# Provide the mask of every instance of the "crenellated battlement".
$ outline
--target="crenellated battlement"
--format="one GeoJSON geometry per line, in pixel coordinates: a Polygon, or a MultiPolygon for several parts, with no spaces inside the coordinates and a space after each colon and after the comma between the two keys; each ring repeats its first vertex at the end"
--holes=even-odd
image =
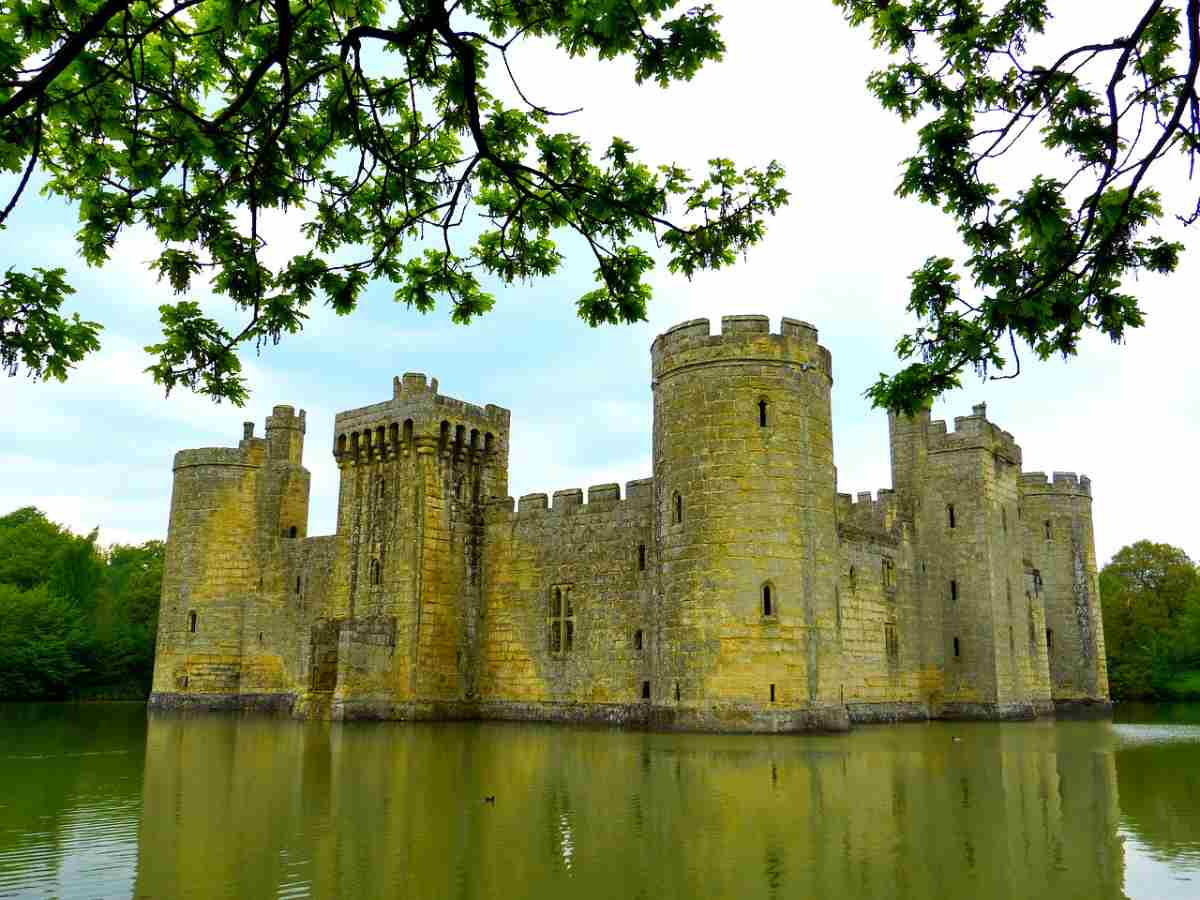
{"type": "Polygon", "coordinates": [[[859,492],[855,495],[848,493],[840,493],[836,495],[837,518],[840,526],[847,526],[862,531],[881,533],[891,533],[895,525],[898,507],[895,491],[882,487],[874,497],[871,491],[859,492]]]}
{"type": "Polygon", "coordinates": [[[1071,472],[1053,472],[1051,478],[1047,477],[1046,472],[1023,472],[1020,476],[1020,484],[1023,495],[1053,495],[1091,497],[1091,481],[1089,477],[1071,472]]]}
{"type": "Polygon", "coordinates": [[[265,419],[266,437],[254,436],[255,424],[252,420],[243,422],[242,438],[235,447],[220,447],[192,448],[179,451],[174,455],[173,470],[200,466],[257,468],[267,463],[268,459],[289,460],[287,450],[295,446],[297,464],[306,426],[306,411],[301,409],[298,413],[291,405],[277,405],[265,419]],[[270,452],[274,441],[276,453],[270,452]]]}
{"type": "Polygon", "coordinates": [[[784,316],[778,333],[771,332],[769,318],[764,315],[722,316],[720,334],[712,334],[710,320],[702,318],[687,321],[674,326],[657,337],[651,348],[653,376],[656,381],[676,371],[698,365],[742,362],[749,363],[757,362],[792,365],[803,370],[818,370],[832,379],[832,364],[830,351],[818,344],[818,330],[811,324],[784,316]]]}
{"type": "Polygon", "coordinates": [[[583,489],[573,488],[558,490],[550,494],[539,492],[523,495],[517,500],[511,497],[493,497],[486,503],[485,513],[489,521],[525,520],[564,515],[580,512],[616,511],[625,507],[647,508],[653,501],[653,478],[626,481],[624,499],[619,484],[612,483],[590,486],[585,493],[583,489]]]}
{"type": "Polygon", "coordinates": [[[419,445],[440,453],[481,453],[488,456],[499,452],[506,459],[511,411],[492,404],[481,406],[438,394],[438,379],[428,379],[423,373],[406,373],[393,379],[392,400],[338,413],[335,418],[334,455],[340,465],[353,464],[414,452],[419,445]]]}
{"type": "Polygon", "coordinates": [[[1011,462],[1020,465],[1022,452],[1013,435],[988,420],[986,414],[986,404],[981,403],[974,406],[971,416],[955,416],[953,431],[949,431],[944,420],[930,421],[928,429],[928,449],[930,453],[953,451],[968,449],[987,449],[1011,462]]]}

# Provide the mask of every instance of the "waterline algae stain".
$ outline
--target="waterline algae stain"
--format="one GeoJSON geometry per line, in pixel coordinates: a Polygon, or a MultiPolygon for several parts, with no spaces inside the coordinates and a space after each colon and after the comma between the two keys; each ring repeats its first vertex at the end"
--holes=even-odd
{"type": "Polygon", "coordinates": [[[1090,481],[1070,473],[1023,473],[1021,448],[978,407],[948,428],[928,415],[888,419],[893,488],[851,496],[837,493],[831,414],[833,358],[808,323],[786,318],[774,334],[765,316],[725,316],[716,335],[707,320],[687,321],[658,336],[652,347],[653,471],[646,479],[591,487],[509,498],[510,413],[440,395],[437,380],[412,372],[394,380],[391,400],[337,414],[331,447],[342,477],[336,535],[307,537],[309,474],[302,464],[306,413],[277,405],[260,439],[248,422],[238,447],[194,449],[177,453],[151,703],[155,708],[276,709],[311,718],[559,720],[632,724],[660,729],[780,732],[845,729],[852,723],[938,718],[1031,718],[1063,709],[1107,712],[1110,708],[1096,574],[1090,481]]]}
{"type": "Polygon", "coordinates": [[[863,727],[841,736],[663,734],[611,729],[496,723],[335,723],[227,715],[145,714],[141,706],[0,706],[0,897],[145,898],[377,897],[550,898],[899,898],[1191,900],[1200,871],[1200,710],[1182,724],[1149,717],[1133,725],[1101,721],[919,724],[863,727]]]}

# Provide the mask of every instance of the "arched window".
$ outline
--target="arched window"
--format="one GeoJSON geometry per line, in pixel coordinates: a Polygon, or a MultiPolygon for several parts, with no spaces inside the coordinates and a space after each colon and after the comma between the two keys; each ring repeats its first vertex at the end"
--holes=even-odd
{"type": "Polygon", "coordinates": [[[683,514],[683,503],[682,498],[679,492],[675,492],[673,496],[673,523],[678,524],[682,524],[683,514]]]}
{"type": "Polygon", "coordinates": [[[634,634],[634,647],[635,651],[642,651],[643,647],[643,632],[641,629],[637,629],[634,634]]]}
{"type": "Polygon", "coordinates": [[[638,545],[638,567],[639,571],[644,571],[646,567],[646,548],[644,543],[638,545]]]}
{"type": "Polygon", "coordinates": [[[1046,629],[1047,649],[1049,650],[1053,650],[1053,629],[1048,628],[1046,629]]]}
{"type": "Polygon", "coordinates": [[[381,565],[379,560],[375,559],[370,562],[370,581],[372,585],[379,585],[381,582],[381,565]]]}
{"type": "Polygon", "coordinates": [[[948,523],[948,527],[952,529],[956,527],[956,522],[955,509],[953,504],[948,504],[947,507],[948,523]]]}
{"type": "Polygon", "coordinates": [[[758,403],[759,421],[759,426],[765,428],[768,424],[768,402],[764,399],[760,399],[758,403]]]}
{"type": "Polygon", "coordinates": [[[347,449],[347,438],[345,434],[338,436],[337,443],[337,455],[342,455],[346,453],[347,449]]]}
{"type": "Polygon", "coordinates": [[[1044,523],[1045,540],[1051,540],[1052,536],[1051,521],[1047,519],[1044,523]]]}
{"type": "Polygon", "coordinates": [[[414,430],[414,423],[411,418],[404,421],[403,426],[403,441],[406,447],[411,447],[413,442],[414,430]]]}
{"type": "Polygon", "coordinates": [[[486,453],[491,453],[494,448],[494,435],[487,431],[484,436],[484,449],[486,453]]]}
{"type": "Polygon", "coordinates": [[[769,583],[763,585],[761,591],[762,613],[763,617],[772,617],[775,613],[774,599],[771,584],[769,583]]]}
{"type": "Polygon", "coordinates": [[[188,617],[188,627],[190,633],[196,633],[197,631],[198,617],[196,611],[190,611],[188,617]]]}

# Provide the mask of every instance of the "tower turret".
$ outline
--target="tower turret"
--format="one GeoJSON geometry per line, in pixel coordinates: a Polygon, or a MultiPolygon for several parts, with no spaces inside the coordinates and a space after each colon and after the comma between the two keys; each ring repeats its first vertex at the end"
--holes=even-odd
{"type": "Polygon", "coordinates": [[[1091,479],[1068,472],[1054,472],[1049,480],[1044,472],[1022,473],[1020,483],[1021,522],[1023,526],[1025,553],[1033,569],[1033,587],[1040,592],[1045,610],[1045,633],[1053,701],[1058,711],[1109,710],[1110,704],[1093,532],[1091,479]]]}
{"type": "Polygon", "coordinates": [[[785,317],[779,334],[771,334],[766,316],[724,316],[720,335],[711,335],[708,319],[685,322],[659,336],[653,344],[655,532],[660,570],[656,600],[660,625],[652,699],[663,715],[687,726],[780,730],[846,727],[836,635],[836,536],[830,395],[832,381],[831,358],[811,325],[785,317]]]}
{"type": "Polygon", "coordinates": [[[283,600],[281,541],[304,537],[307,526],[309,474],[301,465],[305,412],[296,415],[291,406],[277,406],[267,421],[267,438],[255,438],[253,422],[245,422],[239,446],[183,450],[176,454],[163,581],[152,702],[156,706],[195,705],[240,707],[249,695],[255,703],[276,702],[285,687],[287,660],[282,650],[290,623],[283,620],[289,610],[283,600]]]}

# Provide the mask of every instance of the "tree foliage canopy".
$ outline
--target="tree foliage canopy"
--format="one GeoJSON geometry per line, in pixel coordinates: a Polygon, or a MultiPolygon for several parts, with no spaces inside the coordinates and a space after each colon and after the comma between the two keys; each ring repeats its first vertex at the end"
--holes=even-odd
{"type": "MultiPolygon", "coordinates": [[[[1038,358],[1075,355],[1081,335],[1091,328],[1116,341],[1145,320],[1137,298],[1123,287],[1125,277],[1143,271],[1166,273],[1176,269],[1182,247],[1161,233],[1162,199],[1151,176],[1169,156],[1182,160],[1189,179],[1200,151],[1200,0],[1138,0],[1121,4],[1129,26],[1117,37],[1107,34],[1044,53],[1041,48],[1053,45],[1051,0],[835,0],[851,25],[869,27],[873,42],[895,60],[869,77],[869,88],[883,106],[907,120],[920,120],[917,151],[904,162],[898,193],[941,207],[954,218],[967,254],[962,260],[933,255],[912,275],[908,306],[920,324],[896,344],[901,359],[914,360],[894,376],[882,375],[868,393],[876,405],[912,413],[958,382],[964,369],[972,366],[984,377],[1009,378],[1020,372],[1019,342],[1030,347],[1038,358]],[[1019,170],[1001,165],[1017,148],[1024,149],[1040,139],[1039,161],[1055,174],[1037,174],[1015,190],[1003,191],[996,181],[1019,170]],[[962,273],[968,273],[975,290],[963,290],[962,273]],[[1014,374],[997,375],[1015,362],[1014,374]]],[[[1178,216],[1188,226],[1200,219],[1200,200],[1193,193],[1178,216]]]]}
{"type": "Polygon", "coordinates": [[[1200,571],[1184,551],[1171,545],[1143,540],[1122,548],[1101,571],[1099,580],[1111,689],[1114,697],[1120,698],[1171,694],[1171,682],[1178,673],[1200,670],[1200,571]]]}
{"type": "MultiPolygon", "coordinates": [[[[716,14],[708,3],[676,14],[672,0],[149,0],[13,0],[0,9],[0,168],[21,175],[16,192],[0,210],[0,227],[19,200],[35,166],[50,174],[47,190],[79,204],[79,244],[88,263],[103,265],[123,229],[147,225],[161,244],[152,268],[181,299],[160,308],[164,334],[150,372],[167,390],[180,385],[241,404],[246,397],[237,350],[299,331],[316,297],[342,314],[352,311],[368,283],[378,278],[394,283],[396,301],[426,312],[442,297],[456,322],[468,322],[494,305],[485,278],[507,284],[552,274],[563,261],[558,242],[571,232],[594,259],[596,286],[577,299],[578,314],[591,325],[642,320],[650,293],[645,277],[655,262],[641,243],[654,239],[666,248],[672,272],[724,267],[764,236],[764,220],[788,200],[778,164],[742,169],[719,157],[697,178],[676,165],[650,166],[619,136],[599,151],[556,125],[561,114],[536,103],[536,86],[519,83],[509,53],[523,41],[548,40],[570,57],[631,58],[638,83],[684,80],[724,53],[716,14]],[[265,213],[302,209],[305,248],[274,268],[263,262],[265,213]],[[243,316],[230,329],[185,296],[204,278],[243,316]]],[[[10,271],[0,283],[0,365],[61,380],[69,367],[97,346],[99,325],[57,312],[69,288],[60,270],[10,271]]]]}
{"type": "Polygon", "coordinates": [[[138,546],[115,545],[102,552],[97,546],[98,531],[81,537],[48,520],[40,510],[29,506],[0,517],[0,699],[30,699],[96,695],[143,697],[148,694],[152,672],[164,553],[164,543],[154,540],[138,546]]]}

